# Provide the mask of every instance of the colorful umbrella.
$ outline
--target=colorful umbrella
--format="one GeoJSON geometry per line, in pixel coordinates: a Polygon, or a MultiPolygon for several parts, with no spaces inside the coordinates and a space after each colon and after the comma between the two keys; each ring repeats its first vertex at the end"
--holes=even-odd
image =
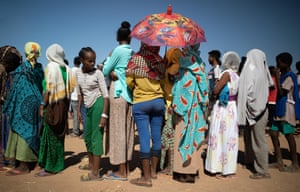
{"type": "Polygon", "coordinates": [[[167,13],[153,14],[147,16],[141,21],[135,25],[131,33],[131,36],[137,39],[142,41],[147,44],[155,46],[167,46],[184,47],[188,45],[193,45],[202,42],[206,42],[204,31],[196,22],[188,18],[176,13],[172,13],[172,8],[169,4],[167,11],[167,13]]]}

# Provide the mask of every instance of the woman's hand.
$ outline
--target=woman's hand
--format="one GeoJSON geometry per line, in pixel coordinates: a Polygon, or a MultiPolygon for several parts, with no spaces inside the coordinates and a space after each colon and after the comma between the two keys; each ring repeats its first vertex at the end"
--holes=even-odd
{"type": "Polygon", "coordinates": [[[80,111],[78,111],[78,113],[77,117],[79,122],[82,123],[83,123],[82,120],[82,116],[80,111]]]}
{"type": "Polygon", "coordinates": [[[110,74],[111,79],[114,81],[118,80],[118,77],[114,71],[113,70],[110,74]]]}
{"type": "Polygon", "coordinates": [[[44,109],[44,105],[40,105],[40,107],[39,112],[41,117],[43,117],[44,109]]]}
{"type": "Polygon", "coordinates": [[[104,128],[106,126],[107,118],[103,117],[101,117],[99,126],[100,128],[104,128]]]}

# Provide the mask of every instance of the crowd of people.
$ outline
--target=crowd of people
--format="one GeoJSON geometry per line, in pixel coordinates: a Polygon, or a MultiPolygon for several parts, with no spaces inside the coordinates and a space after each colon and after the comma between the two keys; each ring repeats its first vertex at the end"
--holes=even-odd
{"type": "Polygon", "coordinates": [[[292,56],[289,52],[279,53],[276,57],[276,66],[268,66],[265,53],[258,49],[251,49],[243,58],[233,51],[222,53],[218,50],[210,50],[208,61],[212,68],[207,74],[205,63],[200,56],[200,44],[166,50],[164,57],[159,55],[160,47],[141,42],[140,49],[136,52],[131,48],[130,23],[124,20],[116,34],[116,39],[119,45],[112,50],[101,65],[96,66],[96,52],[90,47],[84,47],[79,50],[78,56],[74,57],[74,65],[72,69],[68,66],[63,47],[58,44],[52,44],[45,50],[48,63],[44,69],[38,59],[41,55],[41,46],[35,42],[25,43],[24,52],[26,57],[24,61],[18,49],[12,46],[4,46],[0,48],[1,144],[1,169],[9,177],[28,173],[34,169],[40,169],[34,176],[43,177],[56,174],[64,170],[64,144],[65,136],[68,132],[68,113],[72,112],[74,121],[71,135],[75,137],[83,137],[89,162],[78,167],[88,172],[80,177],[80,181],[111,180],[127,181],[130,171],[127,163],[133,159],[135,129],[139,138],[139,156],[142,172],[141,176],[130,181],[133,185],[152,187],[152,179],[158,179],[158,174],[165,174],[178,181],[194,183],[200,174],[201,155],[205,162],[205,172],[219,179],[229,179],[236,176],[238,159],[239,133],[242,129],[245,145],[244,164],[252,173],[250,179],[263,179],[272,178],[268,170],[271,165],[283,172],[300,172],[295,137],[299,133],[300,107],[299,91],[300,71],[300,62],[296,62],[297,75],[290,69],[293,63],[292,56]],[[105,127],[109,130],[107,135],[109,139],[108,156],[111,164],[118,168],[100,175],[101,157],[104,153],[103,136],[105,127]],[[291,166],[284,165],[280,149],[279,133],[283,134],[288,142],[291,159],[291,166]],[[277,162],[269,165],[266,131],[271,137],[277,162]],[[81,136],[80,124],[84,125],[81,136]]]}

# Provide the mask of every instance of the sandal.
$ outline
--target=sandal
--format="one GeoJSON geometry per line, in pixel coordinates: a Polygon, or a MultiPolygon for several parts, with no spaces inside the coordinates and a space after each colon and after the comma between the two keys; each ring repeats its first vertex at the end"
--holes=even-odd
{"type": "Polygon", "coordinates": [[[121,177],[112,172],[108,174],[103,176],[104,179],[111,180],[128,181],[127,180],[129,179],[125,177],[121,177]]]}
{"type": "Polygon", "coordinates": [[[167,175],[168,176],[172,176],[173,175],[171,170],[167,169],[165,169],[161,171],[160,170],[159,174],[167,175]]]}
{"type": "Polygon", "coordinates": [[[27,174],[31,171],[27,170],[21,170],[15,169],[11,169],[7,171],[5,175],[8,176],[14,176],[27,174]]]}
{"type": "Polygon", "coordinates": [[[55,175],[56,174],[48,172],[45,170],[43,170],[35,174],[35,177],[43,177],[55,175]]]}
{"type": "Polygon", "coordinates": [[[91,169],[89,165],[90,164],[82,164],[78,166],[79,169],[84,170],[90,170],[91,169]]]}
{"type": "Polygon", "coordinates": [[[254,179],[270,179],[271,177],[269,173],[263,173],[265,174],[260,173],[256,173],[254,174],[249,176],[249,178],[254,179]]]}
{"type": "Polygon", "coordinates": [[[99,181],[103,180],[103,177],[100,177],[94,176],[90,173],[85,173],[87,174],[81,175],[80,179],[82,182],[89,181],[99,181]]]}
{"type": "Polygon", "coordinates": [[[137,178],[130,181],[130,183],[131,183],[138,186],[148,187],[152,187],[152,182],[151,180],[147,180],[143,178],[137,178]]]}

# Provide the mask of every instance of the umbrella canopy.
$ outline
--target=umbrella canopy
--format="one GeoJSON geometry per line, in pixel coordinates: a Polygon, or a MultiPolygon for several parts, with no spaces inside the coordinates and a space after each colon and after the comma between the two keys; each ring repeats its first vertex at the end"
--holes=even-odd
{"type": "Polygon", "coordinates": [[[172,13],[172,9],[171,5],[169,5],[166,13],[154,14],[149,15],[145,17],[145,18],[135,25],[131,33],[131,37],[133,37],[149,45],[156,46],[167,46],[184,47],[190,45],[198,44],[198,43],[206,41],[204,31],[196,22],[188,18],[176,13],[172,13]]]}

